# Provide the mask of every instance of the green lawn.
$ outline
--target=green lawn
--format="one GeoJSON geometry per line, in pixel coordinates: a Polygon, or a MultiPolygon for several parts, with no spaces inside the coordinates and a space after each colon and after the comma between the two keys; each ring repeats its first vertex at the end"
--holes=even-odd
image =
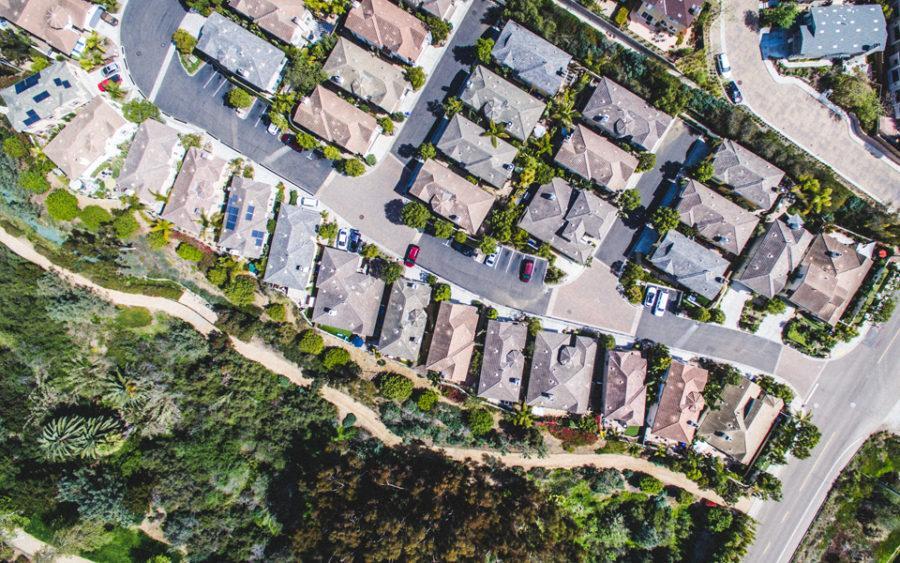
{"type": "Polygon", "coordinates": [[[624,435],[630,437],[636,437],[639,435],[641,426],[630,426],[625,430],[624,435]]]}
{"type": "Polygon", "coordinates": [[[328,333],[348,341],[352,338],[352,332],[347,330],[320,324],[318,328],[328,333]]]}
{"type": "Polygon", "coordinates": [[[174,554],[169,552],[168,546],[154,540],[139,530],[120,528],[116,527],[108,533],[108,543],[94,551],[82,553],[82,556],[99,563],[129,563],[135,561],[146,561],[155,555],[166,555],[173,561],[179,560],[174,554]]]}

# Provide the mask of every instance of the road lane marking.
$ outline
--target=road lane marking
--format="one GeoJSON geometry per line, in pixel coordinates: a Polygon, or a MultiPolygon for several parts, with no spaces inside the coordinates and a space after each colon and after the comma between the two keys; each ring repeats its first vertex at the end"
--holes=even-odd
{"type": "Polygon", "coordinates": [[[158,74],[157,75],[148,97],[149,101],[154,102],[166,75],[175,52],[174,44],[170,45],[158,74]]]}
{"type": "Polygon", "coordinates": [[[886,347],[884,351],[879,358],[878,357],[877,363],[881,363],[881,362],[884,357],[891,349],[895,340],[900,332],[896,332],[898,333],[895,333],[887,347],[886,347]]]}
{"type": "Polygon", "coordinates": [[[202,88],[204,89],[208,87],[211,82],[218,76],[215,72],[210,75],[209,79],[205,82],[202,88]]]}
{"type": "Polygon", "coordinates": [[[790,511],[786,511],[781,521],[782,523],[787,519],[790,514],[790,511]]]}
{"type": "Polygon", "coordinates": [[[813,387],[812,389],[804,401],[804,404],[808,403],[810,400],[812,396],[818,388],[819,387],[819,383],[817,382],[813,387]]]}

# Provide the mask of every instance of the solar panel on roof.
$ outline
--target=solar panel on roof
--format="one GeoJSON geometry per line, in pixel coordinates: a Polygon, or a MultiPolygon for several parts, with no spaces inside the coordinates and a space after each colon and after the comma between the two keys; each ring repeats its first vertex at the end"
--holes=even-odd
{"type": "Polygon", "coordinates": [[[40,78],[40,73],[38,73],[28,77],[21,81],[15,84],[15,91],[17,94],[23,92],[37,84],[40,78]]]}
{"type": "Polygon", "coordinates": [[[228,206],[226,213],[226,222],[225,226],[226,230],[232,231],[235,230],[239,212],[238,208],[232,206],[228,206]]]}
{"type": "Polygon", "coordinates": [[[258,247],[262,246],[263,240],[265,236],[264,232],[258,230],[254,230],[251,232],[251,236],[254,240],[254,244],[258,247]]]}
{"type": "Polygon", "coordinates": [[[255,208],[252,204],[250,206],[249,204],[245,215],[245,220],[249,221],[252,220],[254,214],[255,208]]]}
{"type": "Polygon", "coordinates": [[[46,99],[50,97],[50,93],[45,90],[38,94],[33,97],[33,99],[35,103],[39,103],[46,99]]]}
{"type": "Polygon", "coordinates": [[[71,83],[67,80],[63,80],[62,83],[62,87],[66,89],[72,88],[71,87],[71,83]]]}
{"type": "Polygon", "coordinates": [[[62,86],[62,81],[59,77],[55,77],[53,83],[57,86],[62,86]]]}
{"type": "Polygon", "coordinates": [[[26,112],[27,118],[23,122],[24,126],[29,126],[35,123],[41,119],[39,115],[33,110],[28,110],[27,114],[26,112]]]}

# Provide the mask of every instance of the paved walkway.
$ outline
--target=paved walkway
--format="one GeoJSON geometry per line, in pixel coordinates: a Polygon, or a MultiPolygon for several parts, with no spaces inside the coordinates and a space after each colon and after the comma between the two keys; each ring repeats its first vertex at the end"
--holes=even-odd
{"type": "MultiPolygon", "coordinates": [[[[29,534],[21,529],[17,529],[14,536],[10,538],[5,538],[2,540],[19,553],[33,560],[36,555],[41,552],[50,553],[54,552],[53,547],[29,534]]],[[[55,563],[90,563],[90,560],[74,555],[59,555],[52,558],[55,563]]]]}

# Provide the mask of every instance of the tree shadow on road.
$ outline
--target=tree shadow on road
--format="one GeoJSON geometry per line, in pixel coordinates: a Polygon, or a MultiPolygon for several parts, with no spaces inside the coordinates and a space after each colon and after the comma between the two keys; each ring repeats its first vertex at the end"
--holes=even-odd
{"type": "Polygon", "coordinates": [[[401,212],[405,202],[400,198],[388,201],[385,205],[385,215],[388,220],[395,224],[402,224],[401,216],[401,212]]]}
{"type": "Polygon", "coordinates": [[[744,24],[751,30],[755,32],[759,31],[759,16],[757,11],[751,10],[747,10],[744,14],[744,24]]]}

